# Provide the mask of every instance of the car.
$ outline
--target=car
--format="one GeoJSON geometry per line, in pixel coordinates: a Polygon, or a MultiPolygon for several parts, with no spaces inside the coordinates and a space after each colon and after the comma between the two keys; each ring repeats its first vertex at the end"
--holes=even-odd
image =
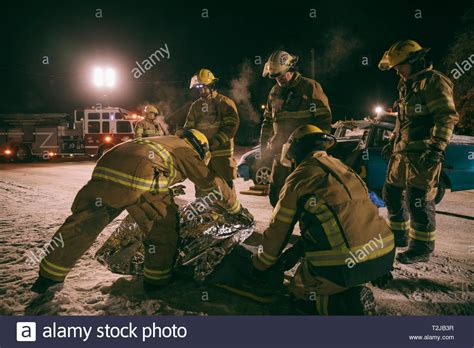
{"type": "MultiPolygon", "coordinates": [[[[387,162],[381,155],[382,148],[388,143],[395,126],[395,119],[392,115],[378,119],[369,119],[357,121],[340,121],[333,125],[333,133],[338,141],[335,147],[328,151],[331,155],[343,161],[361,176],[367,184],[369,190],[380,195],[385,181],[387,166],[387,162]]],[[[453,135],[452,139],[445,152],[446,158],[443,164],[435,202],[441,202],[447,189],[453,191],[460,191],[474,189],[474,136],[453,135]]],[[[238,175],[246,180],[251,179],[255,184],[262,185],[268,184],[271,165],[271,159],[260,158],[260,148],[256,147],[243,155],[238,165],[238,175]]]]}
{"type": "MultiPolygon", "coordinates": [[[[268,185],[270,182],[270,178],[273,159],[273,156],[270,152],[267,157],[263,158],[261,157],[260,146],[255,146],[254,148],[243,155],[240,160],[237,167],[238,176],[246,180],[252,180],[255,185],[268,185]]],[[[338,139],[337,149],[332,150],[331,154],[335,155],[339,152],[343,153],[350,152],[345,148],[349,147],[351,150],[353,147],[350,143],[358,143],[362,135],[363,131],[352,131],[349,135],[350,123],[344,123],[344,127],[342,127],[342,123],[338,121],[333,127],[333,133],[338,139]]]]}
{"type": "Polygon", "coordinates": [[[255,185],[267,185],[270,183],[270,179],[273,157],[269,156],[265,158],[262,158],[260,152],[260,146],[256,146],[251,150],[245,153],[241,158],[238,164],[237,168],[238,176],[246,180],[252,180],[255,185]]]}

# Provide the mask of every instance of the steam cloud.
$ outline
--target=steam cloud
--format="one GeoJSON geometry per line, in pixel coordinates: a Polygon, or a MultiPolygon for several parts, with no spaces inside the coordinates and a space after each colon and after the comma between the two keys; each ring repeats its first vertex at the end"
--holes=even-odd
{"type": "Polygon", "coordinates": [[[236,79],[231,80],[229,93],[231,98],[238,104],[239,108],[239,114],[241,118],[245,118],[250,121],[254,123],[260,123],[260,115],[255,109],[251,103],[251,94],[249,89],[250,85],[254,83],[256,75],[249,61],[247,60],[243,62],[239,75],[236,79]]]}
{"type": "Polygon", "coordinates": [[[360,46],[360,42],[353,34],[349,34],[345,29],[336,29],[326,34],[324,41],[328,43],[320,55],[317,50],[315,53],[316,57],[316,73],[320,75],[329,75],[338,72],[342,67],[342,65],[356,49],[360,46]]]}

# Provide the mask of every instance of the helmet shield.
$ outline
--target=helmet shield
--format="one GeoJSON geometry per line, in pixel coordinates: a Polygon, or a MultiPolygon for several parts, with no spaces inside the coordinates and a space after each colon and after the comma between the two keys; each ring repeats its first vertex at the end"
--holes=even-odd
{"type": "Polygon", "coordinates": [[[313,125],[304,125],[297,128],[290,136],[286,144],[282,148],[282,153],[280,163],[285,166],[291,167],[288,162],[298,164],[309,154],[315,151],[324,151],[329,149],[336,144],[336,139],[333,135],[324,132],[319,128],[313,125]]]}
{"type": "Polygon", "coordinates": [[[430,49],[428,48],[424,48],[419,44],[415,41],[411,40],[404,40],[395,43],[384,53],[378,65],[379,69],[383,71],[389,70],[398,65],[406,63],[411,64],[423,58],[430,49]]]}
{"type": "Polygon", "coordinates": [[[264,66],[262,74],[263,78],[264,77],[268,76],[269,78],[274,79],[289,71],[295,66],[298,60],[298,56],[293,56],[285,51],[275,51],[268,59],[264,66]]]}
{"type": "Polygon", "coordinates": [[[197,88],[201,88],[205,86],[211,86],[217,82],[218,78],[208,69],[201,69],[191,78],[190,85],[190,89],[197,88]]]}

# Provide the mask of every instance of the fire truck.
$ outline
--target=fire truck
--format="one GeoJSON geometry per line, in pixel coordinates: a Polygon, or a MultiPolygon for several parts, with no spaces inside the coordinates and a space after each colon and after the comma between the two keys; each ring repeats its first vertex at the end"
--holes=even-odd
{"type": "Polygon", "coordinates": [[[120,107],[104,107],[102,108],[88,108],[81,110],[76,110],[71,114],[64,113],[32,114],[0,114],[0,156],[20,162],[25,162],[37,157],[47,160],[56,157],[69,157],[80,156],[99,157],[107,150],[118,144],[134,137],[134,123],[142,117],[120,107]]]}

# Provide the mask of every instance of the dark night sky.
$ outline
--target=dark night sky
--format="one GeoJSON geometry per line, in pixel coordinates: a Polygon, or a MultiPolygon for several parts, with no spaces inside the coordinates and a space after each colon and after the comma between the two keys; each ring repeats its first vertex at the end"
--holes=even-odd
{"type": "Polygon", "coordinates": [[[253,81],[250,85],[251,101],[256,107],[264,101],[273,82],[261,78],[262,66],[253,65],[254,56],[261,56],[264,61],[273,50],[281,48],[300,56],[300,68],[304,74],[310,74],[310,48],[316,51],[316,77],[322,84],[330,100],[336,118],[366,116],[377,102],[390,106],[396,97],[397,76],[392,72],[380,72],[376,66],[383,52],[395,41],[410,37],[433,49],[430,58],[442,70],[441,62],[456,33],[463,30],[462,16],[472,7],[472,1],[430,2],[338,2],[334,1],[316,2],[268,2],[257,5],[237,2],[214,4],[207,2],[192,2],[193,7],[179,1],[129,2],[120,1],[67,4],[60,2],[54,5],[42,1],[28,5],[24,1],[2,6],[0,74],[1,78],[0,112],[55,112],[68,111],[101,101],[101,94],[89,84],[91,66],[100,64],[115,66],[119,72],[119,85],[108,100],[114,105],[134,109],[146,101],[162,101],[173,111],[195,97],[188,91],[189,77],[201,67],[209,67],[221,78],[220,89],[228,93],[230,81],[238,77],[244,61],[248,59],[255,73],[253,81]],[[171,58],[158,64],[139,79],[134,79],[131,73],[135,60],[143,60],[166,43],[171,50],[171,58]],[[359,64],[362,55],[372,58],[371,66],[365,68],[359,64]],[[309,8],[316,8],[317,19],[309,19],[309,8]],[[209,10],[209,19],[200,18],[203,7],[209,10]],[[103,18],[95,18],[96,8],[103,9],[103,18]],[[415,9],[421,9],[423,19],[415,19],[415,9]],[[49,56],[50,65],[42,65],[42,56],[49,56]]]}

